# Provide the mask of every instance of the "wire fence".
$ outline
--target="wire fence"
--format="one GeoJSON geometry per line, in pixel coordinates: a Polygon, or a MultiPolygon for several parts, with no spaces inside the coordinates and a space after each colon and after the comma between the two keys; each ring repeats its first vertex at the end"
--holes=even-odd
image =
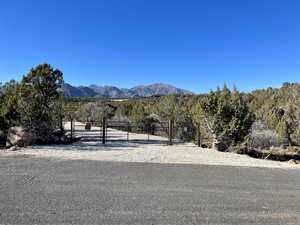
{"type": "Polygon", "coordinates": [[[77,134],[82,133],[83,130],[88,131],[96,132],[98,140],[104,144],[108,142],[123,141],[138,141],[133,134],[139,134],[139,140],[144,141],[150,142],[154,136],[164,137],[170,145],[173,143],[174,139],[184,141],[190,141],[195,139],[197,132],[197,128],[191,123],[185,123],[175,124],[172,120],[168,121],[148,123],[142,123],[138,121],[125,121],[105,120],[95,121],[87,123],[84,123],[80,121],[64,121],[64,126],[67,131],[71,133],[71,136],[75,136],[77,134]],[[92,130],[96,128],[96,130],[92,130]]]}

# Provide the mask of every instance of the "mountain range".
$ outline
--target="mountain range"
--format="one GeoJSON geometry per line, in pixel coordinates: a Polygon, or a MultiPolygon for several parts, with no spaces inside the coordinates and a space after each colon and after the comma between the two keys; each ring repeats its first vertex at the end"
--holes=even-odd
{"type": "Polygon", "coordinates": [[[88,97],[111,98],[135,98],[148,97],[158,95],[183,94],[194,94],[190,91],[186,90],[175,87],[167,84],[157,83],[151,85],[145,86],[137,86],[129,89],[127,88],[120,88],[112,86],[100,86],[96,85],[84,86],[73,86],[67,83],[63,87],[64,92],[66,96],[73,97],[88,97]]]}

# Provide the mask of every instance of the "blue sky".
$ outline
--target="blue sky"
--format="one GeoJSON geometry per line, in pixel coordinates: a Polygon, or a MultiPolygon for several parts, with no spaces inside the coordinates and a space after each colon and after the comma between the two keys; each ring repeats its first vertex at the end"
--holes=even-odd
{"type": "Polygon", "coordinates": [[[300,1],[293,0],[171,0],[26,0],[0,1],[0,81],[4,82],[11,79],[19,79],[37,64],[47,62],[64,73],[65,81],[75,85],[114,85],[120,87],[132,87],[138,85],[145,85],[158,82],[167,83],[199,93],[206,92],[226,83],[231,87],[234,83],[242,91],[271,87],[280,87],[283,82],[300,82],[300,31],[299,27],[300,17],[300,1]]]}

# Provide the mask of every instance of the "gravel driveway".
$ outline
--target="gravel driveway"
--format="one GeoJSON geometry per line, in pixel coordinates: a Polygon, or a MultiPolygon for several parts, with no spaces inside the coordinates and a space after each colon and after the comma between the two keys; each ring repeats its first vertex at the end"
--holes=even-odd
{"type": "MultiPolygon", "coordinates": [[[[211,165],[239,166],[250,167],[286,168],[300,168],[300,166],[287,163],[267,160],[255,159],[245,155],[241,155],[233,153],[226,153],[220,152],[210,149],[200,148],[191,143],[175,142],[173,146],[168,146],[166,138],[155,136],[149,136],[148,142],[148,135],[129,133],[130,142],[127,142],[127,133],[122,131],[112,129],[108,129],[109,142],[105,145],[102,145],[100,139],[100,127],[92,127],[92,131],[85,131],[83,124],[77,123],[76,128],[76,135],[81,136],[82,141],[69,145],[60,145],[38,146],[29,147],[15,152],[0,152],[0,156],[6,156],[27,155],[42,158],[52,158],[78,160],[116,161],[123,162],[142,162],[155,163],[188,164],[211,165]]],[[[68,128],[69,124],[65,126],[68,128]]]]}

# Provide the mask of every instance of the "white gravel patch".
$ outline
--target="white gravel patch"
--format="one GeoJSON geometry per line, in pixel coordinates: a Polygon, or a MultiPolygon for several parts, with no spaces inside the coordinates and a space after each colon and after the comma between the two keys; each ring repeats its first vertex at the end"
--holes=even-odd
{"type": "Polygon", "coordinates": [[[110,141],[105,145],[101,144],[100,137],[100,128],[93,126],[91,131],[83,131],[83,124],[76,124],[76,135],[84,137],[80,142],[68,145],[58,145],[36,146],[25,148],[15,152],[5,151],[0,152],[0,156],[30,155],[35,157],[48,158],[53,158],[67,160],[92,160],[107,161],[130,162],[153,163],[189,164],[212,165],[255,167],[282,168],[300,168],[300,166],[282,162],[258,159],[252,158],[246,155],[241,155],[233,153],[228,153],[220,152],[210,149],[200,148],[191,143],[181,143],[177,141],[171,146],[167,145],[167,139],[162,137],[154,136],[149,136],[150,141],[148,143],[148,135],[144,134],[137,134],[129,133],[130,142],[127,142],[127,132],[117,131],[119,130],[108,129],[108,134],[110,141]]]}

